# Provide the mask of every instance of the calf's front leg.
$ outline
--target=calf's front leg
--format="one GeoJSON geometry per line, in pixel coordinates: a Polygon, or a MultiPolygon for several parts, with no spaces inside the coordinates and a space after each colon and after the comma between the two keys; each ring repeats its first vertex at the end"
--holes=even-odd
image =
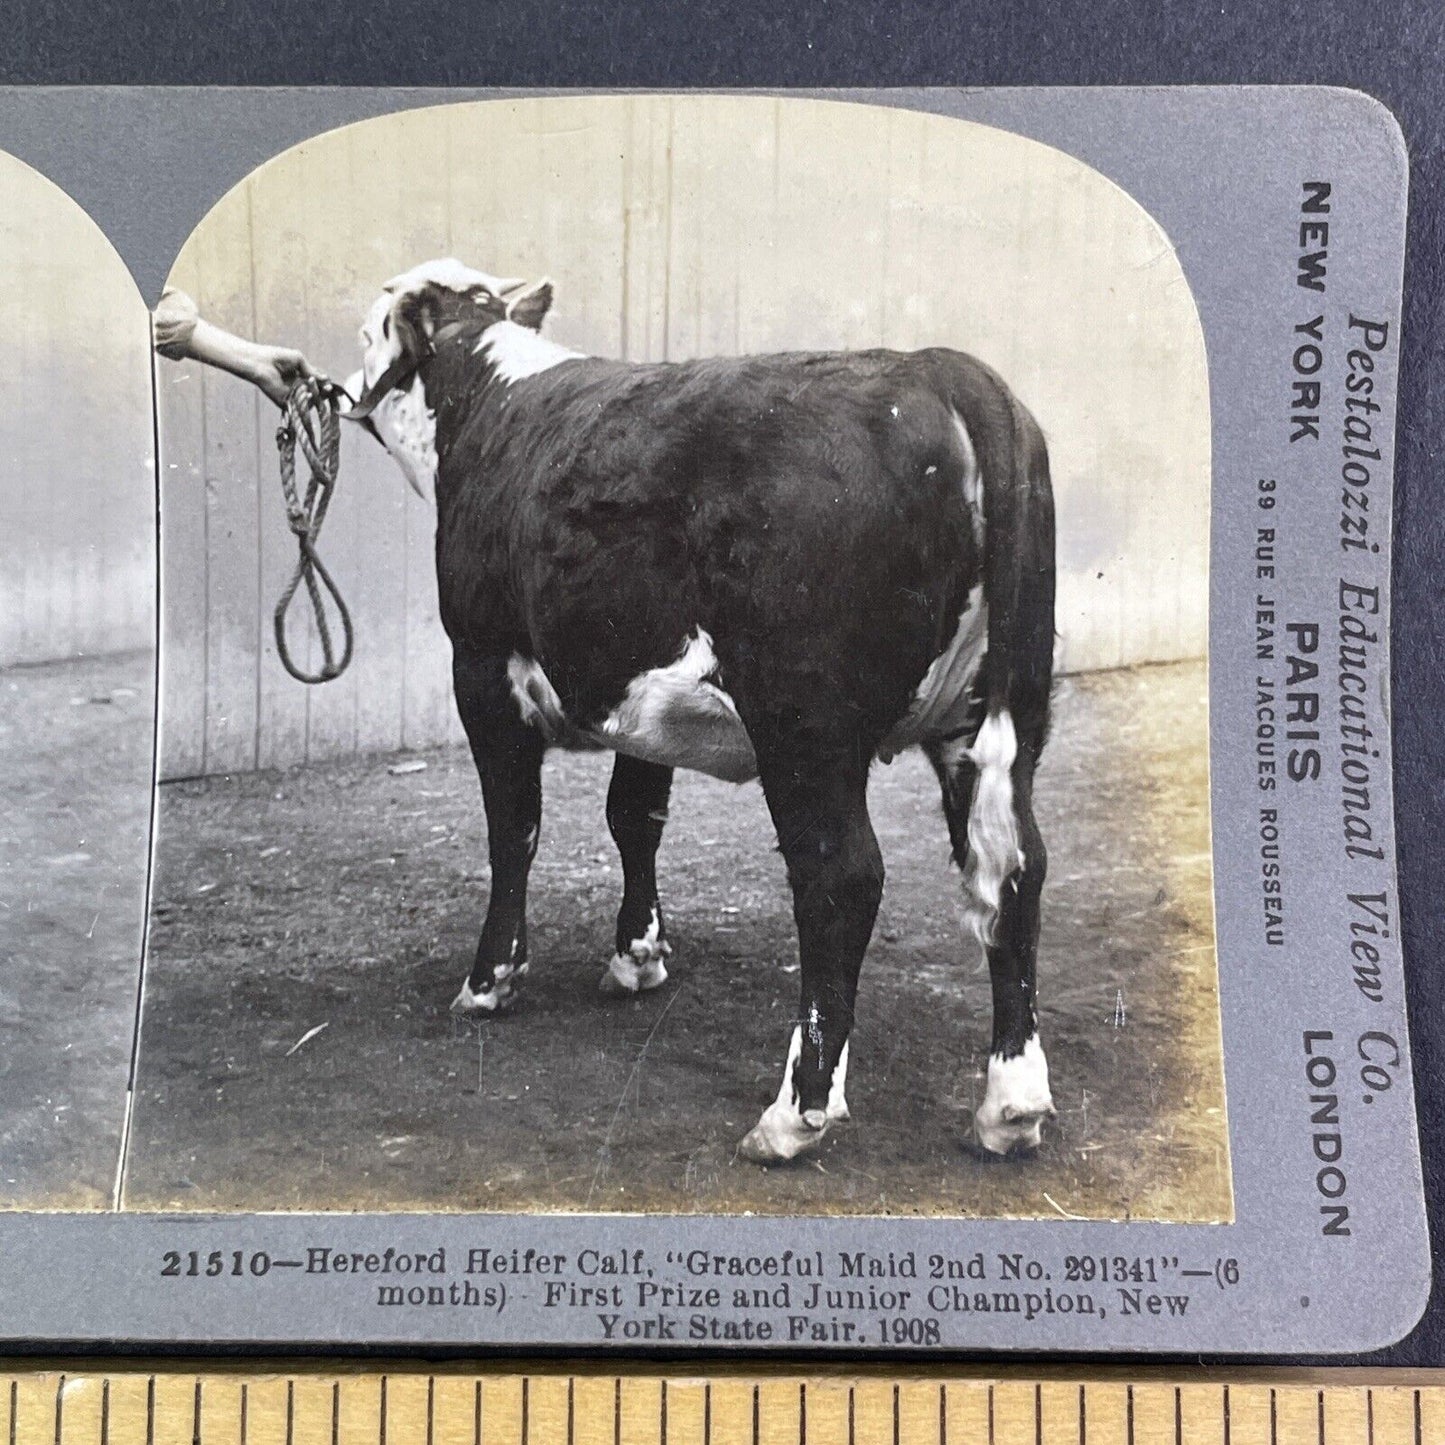
{"type": "Polygon", "coordinates": [[[601,990],[610,993],[635,993],[657,987],[667,979],[665,960],[671,953],[657,892],[655,862],[667,816],[673,769],[620,754],[616,758],[606,808],[607,824],[620,853],[624,876],[624,895],[617,919],[615,951],[601,979],[601,990]]]}
{"type": "Polygon", "coordinates": [[[524,722],[508,678],[507,659],[473,654],[457,647],[453,670],[456,701],[479,775],[488,827],[491,891],[474,963],[451,1007],[453,1013],[466,1016],[494,1013],[514,1002],[517,978],[527,970],[526,895],[529,870],[537,848],[541,815],[541,766],[545,743],[539,731],[524,722]]]}

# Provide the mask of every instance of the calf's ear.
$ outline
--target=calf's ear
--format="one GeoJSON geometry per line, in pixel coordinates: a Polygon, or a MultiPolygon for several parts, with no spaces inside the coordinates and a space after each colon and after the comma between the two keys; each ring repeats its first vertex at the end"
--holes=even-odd
{"type": "Polygon", "coordinates": [[[553,298],[553,288],[550,280],[543,279],[508,302],[507,319],[530,329],[539,330],[543,320],[551,306],[553,298]]]}

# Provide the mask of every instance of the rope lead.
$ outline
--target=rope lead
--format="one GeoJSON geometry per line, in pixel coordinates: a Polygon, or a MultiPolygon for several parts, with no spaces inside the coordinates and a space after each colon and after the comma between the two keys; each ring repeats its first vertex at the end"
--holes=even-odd
{"type": "Polygon", "coordinates": [[[338,678],[352,660],[353,628],[350,613],[334,580],[320,560],[316,546],[338,476],[340,443],[339,389],[325,379],[310,377],[298,381],[287,396],[283,419],[277,431],[281,484],[290,528],[297,538],[299,555],[296,570],[283,591],[273,614],[277,654],[290,676],[304,683],[317,684],[338,678]],[[297,591],[304,581],[324,659],[319,673],[302,671],[293,659],[286,639],[286,614],[297,591]],[[342,655],[337,659],[327,615],[323,587],[332,599],[343,637],[342,655]],[[298,447],[311,473],[303,501],[296,483],[296,455],[298,447]]]}

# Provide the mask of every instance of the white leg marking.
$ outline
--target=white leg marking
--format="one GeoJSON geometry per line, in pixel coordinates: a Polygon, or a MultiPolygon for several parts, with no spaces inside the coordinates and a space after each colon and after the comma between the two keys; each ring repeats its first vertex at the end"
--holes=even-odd
{"type": "Polygon", "coordinates": [[[844,1093],[849,1047],[846,1042],[832,1077],[826,1109],[801,1111],[793,1080],[794,1069],[801,1056],[801,1026],[794,1026],[778,1096],[763,1112],[758,1122],[739,1144],[739,1154],[750,1162],[767,1163],[790,1160],[820,1144],[830,1124],[850,1118],[844,1093]]]}
{"type": "MultiPolygon", "coordinates": [[[[494,971],[494,977],[499,983],[513,977],[522,977],[528,974],[530,966],[530,959],[525,959],[519,964],[509,962],[498,965],[494,971]]],[[[511,952],[514,960],[519,947],[518,941],[514,940],[511,952]]]]}
{"type": "Polygon", "coordinates": [[[1015,813],[1011,769],[1017,755],[1017,740],[1010,712],[1006,709],[988,714],[968,754],[979,771],[968,819],[969,857],[964,875],[967,925],[985,947],[992,942],[1003,886],[1023,865],[1017,817],[1015,813]]]}
{"type": "Polygon", "coordinates": [[[660,937],[661,924],[658,913],[654,908],[646,935],[630,943],[628,954],[615,954],[606,967],[599,986],[603,993],[637,993],[655,988],[665,982],[668,976],[664,960],[672,953],[671,945],[660,937]]]}
{"type": "Polygon", "coordinates": [[[1040,1147],[1042,1120],[1055,1114],[1049,1084],[1047,1060],[1036,1035],[1031,1035],[1019,1055],[1006,1059],[999,1055],[990,1057],[984,1103],[975,1112],[975,1134],[982,1148],[996,1154],[1006,1154],[1016,1149],[1032,1150],[1040,1147]]]}
{"type": "Polygon", "coordinates": [[[450,1013],[462,1017],[474,1017],[495,1012],[506,1007],[511,1000],[514,992],[506,979],[498,979],[491,989],[478,993],[472,992],[469,976],[463,983],[460,991],[450,1006],[450,1013]]]}
{"type": "MultiPolygon", "coordinates": [[[[475,993],[470,987],[470,975],[464,981],[460,991],[450,1006],[450,1013],[462,1017],[474,1017],[507,1009],[516,1000],[516,988],[511,980],[527,975],[530,960],[523,960],[519,965],[509,962],[497,965],[494,971],[494,982],[491,989],[475,993]]],[[[518,952],[519,944],[515,939],[512,946],[513,957],[518,952]]]]}
{"type": "Polygon", "coordinates": [[[845,1041],[838,1063],[831,1081],[827,1107],[827,1115],[829,1122],[848,1121],[851,1117],[845,1095],[845,1087],[849,1056],[849,1041],[845,1041]]]}

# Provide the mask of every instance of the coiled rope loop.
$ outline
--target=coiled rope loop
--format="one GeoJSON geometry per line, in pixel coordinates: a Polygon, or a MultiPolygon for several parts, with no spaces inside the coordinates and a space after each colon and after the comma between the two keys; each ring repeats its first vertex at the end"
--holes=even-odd
{"type": "Polygon", "coordinates": [[[339,473],[341,388],[321,377],[305,377],[287,395],[283,419],[277,431],[281,484],[290,527],[297,539],[299,555],[296,570],[283,591],[274,613],[275,641],[281,662],[291,676],[306,684],[318,684],[339,677],[352,659],[353,622],[338,587],[321,561],[316,546],[339,473]],[[306,587],[324,657],[319,672],[307,673],[295,663],[286,639],[286,614],[302,582],[306,587]],[[337,659],[322,589],[331,596],[343,638],[342,653],[337,659]],[[298,448],[311,472],[303,500],[299,493],[296,478],[296,456],[298,448]]]}

